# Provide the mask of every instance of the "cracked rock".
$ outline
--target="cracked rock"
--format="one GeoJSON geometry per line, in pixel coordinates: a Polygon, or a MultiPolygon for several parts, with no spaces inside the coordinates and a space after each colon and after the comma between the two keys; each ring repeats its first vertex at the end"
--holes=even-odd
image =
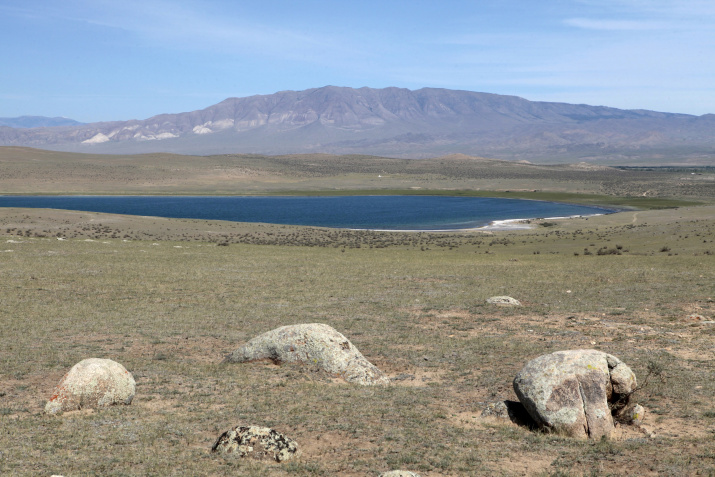
{"type": "Polygon", "coordinates": [[[597,439],[610,436],[614,428],[613,415],[619,413],[627,406],[631,394],[636,388],[636,378],[632,370],[615,356],[596,350],[568,350],[541,356],[528,362],[514,379],[514,389],[520,401],[539,426],[550,431],[574,437],[597,439]]]}
{"type": "Polygon", "coordinates": [[[315,323],[311,324],[301,324],[281,327],[257,336],[227,356],[225,362],[239,363],[263,360],[269,360],[277,364],[286,363],[298,363],[315,365],[332,375],[343,379],[348,382],[363,385],[381,385],[389,383],[389,379],[375,366],[367,360],[347,338],[328,325],[315,323]]]}
{"type": "Polygon", "coordinates": [[[212,448],[212,452],[217,452],[231,457],[242,458],[252,458],[256,460],[269,460],[279,462],[284,462],[299,457],[301,452],[296,441],[270,428],[254,426],[237,426],[223,433],[217,440],[212,448]]]}

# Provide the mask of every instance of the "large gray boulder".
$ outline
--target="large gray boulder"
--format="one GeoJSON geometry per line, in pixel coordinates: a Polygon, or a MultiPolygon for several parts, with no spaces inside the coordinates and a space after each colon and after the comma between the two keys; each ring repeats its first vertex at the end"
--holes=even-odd
{"type": "Polygon", "coordinates": [[[339,377],[350,383],[365,385],[381,385],[390,383],[388,378],[375,366],[367,360],[347,338],[328,325],[315,323],[311,324],[301,324],[281,327],[257,336],[227,356],[225,362],[239,363],[262,360],[270,360],[277,364],[284,363],[299,363],[317,365],[331,375],[339,377]]]}
{"type": "Polygon", "coordinates": [[[226,456],[241,458],[250,458],[258,460],[268,460],[282,462],[299,457],[301,452],[296,441],[272,429],[258,426],[237,426],[223,433],[217,440],[212,448],[212,452],[220,453],[226,456]]]}
{"type": "Polygon", "coordinates": [[[131,404],[135,394],[135,381],[132,375],[120,364],[108,359],[90,358],[81,361],[73,366],[56,387],[45,407],[45,413],[54,414],[65,411],[78,410],[84,408],[96,408],[118,404],[131,404]]]}
{"type": "Polygon", "coordinates": [[[616,413],[627,406],[631,393],[637,388],[636,377],[630,368],[616,357],[598,350],[568,350],[541,356],[528,362],[514,379],[514,389],[519,399],[533,419],[542,427],[551,431],[574,437],[598,439],[603,436],[609,438],[614,427],[612,413],[616,413]]]}

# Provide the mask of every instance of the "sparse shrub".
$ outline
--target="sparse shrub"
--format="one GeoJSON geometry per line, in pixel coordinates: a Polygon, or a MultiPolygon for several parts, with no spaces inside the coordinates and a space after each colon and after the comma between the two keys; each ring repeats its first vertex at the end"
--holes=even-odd
{"type": "Polygon", "coordinates": [[[498,238],[500,239],[495,239],[490,242],[488,246],[497,245],[502,245],[506,246],[514,243],[513,241],[506,238],[498,238]]]}

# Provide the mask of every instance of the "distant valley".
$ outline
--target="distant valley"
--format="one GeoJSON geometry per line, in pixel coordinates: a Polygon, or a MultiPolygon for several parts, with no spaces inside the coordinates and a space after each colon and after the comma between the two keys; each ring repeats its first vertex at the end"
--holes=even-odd
{"type": "Polygon", "coordinates": [[[200,155],[239,153],[253,153],[273,155],[299,153],[361,154],[408,158],[423,158],[458,153],[503,159],[547,163],[588,161],[593,163],[647,165],[666,164],[715,165],[715,113],[699,116],[641,110],[623,110],[609,107],[529,101],[519,97],[464,91],[426,88],[415,91],[397,88],[374,89],[325,86],[321,88],[229,99],[199,111],[154,116],[149,119],[81,124],[4,123],[0,119],[0,146],[24,146],[65,151],[118,154],[164,152],[200,155]]]}

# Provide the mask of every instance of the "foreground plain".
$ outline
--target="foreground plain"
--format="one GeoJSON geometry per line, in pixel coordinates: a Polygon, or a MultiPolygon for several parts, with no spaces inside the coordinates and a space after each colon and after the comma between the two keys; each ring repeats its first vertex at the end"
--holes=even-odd
{"type": "MultiPolygon", "coordinates": [[[[385,233],[23,209],[0,209],[0,260],[4,279],[0,285],[0,475],[326,475],[370,476],[399,467],[427,476],[516,475],[715,475],[715,344],[715,325],[687,320],[692,313],[715,320],[715,206],[706,204],[673,209],[631,210],[607,216],[537,223],[529,230],[458,233],[385,233]],[[642,380],[651,368],[662,372],[633,398],[647,409],[643,431],[623,425],[613,441],[580,442],[480,416],[486,402],[516,399],[510,382],[526,361],[547,352],[592,347],[620,357],[642,380]],[[323,322],[343,333],[365,356],[394,380],[390,387],[360,387],[338,382],[309,366],[220,363],[225,355],[253,336],[284,324],[323,322]],[[41,410],[61,376],[75,363],[87,357],[111,358],[125,365],[137,380],[137,395],[131,406],[78,411],[51,418],[41,410]],[[300,443],[304,456],[296,463],[276,464],[225,460],[209,452],[219,434],[239,424],[273,427],[300,443]],[[509,294],[523,302],[520,308],[487,306],[486,297],[509,294]]],[[[694,201],[695,196],[659,194],[665,199],[694,201]]]]}

